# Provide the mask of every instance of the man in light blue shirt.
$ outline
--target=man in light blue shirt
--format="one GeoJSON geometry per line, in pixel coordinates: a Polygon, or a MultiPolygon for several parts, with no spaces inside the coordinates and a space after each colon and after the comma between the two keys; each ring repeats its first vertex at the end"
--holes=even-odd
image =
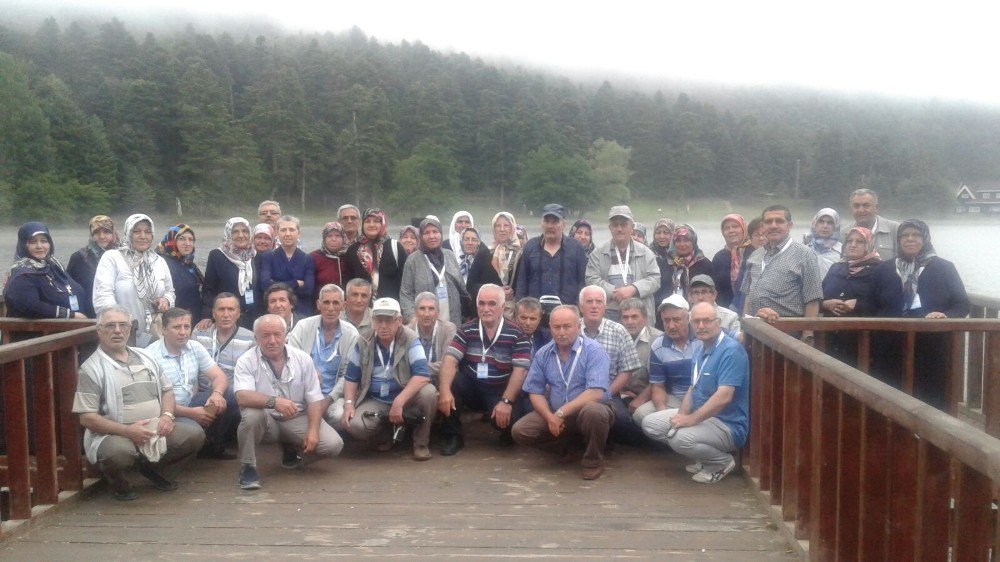
{"type": "Polygon", "coordinates": [[[589,480],[598,479],[604,471],[604,451],[608,435],[614,422],[614,414],[608,403],[610,359],[603,347],[593,340],[581,336],[579,309],[571,305],[563,305],[555,308],[549,317],[553,341],[541,348],[533,359],[522,389],[529,394],[534,411],[524,416],[513,426],[512,433],[515,442],[524,445],[536,445],[556,440],[563,441],[569,451],[569,438],[581,438],[585,446],[582,462],[582,478],[589,480]]]}
{"type": "Polygon", "coordinates": [[[175,412],[177,422],[197,425],[205,429],[207,444],[198,457],[225,460],[235,459],[236,455],[225,450],[226,436],[234,431],[240,420],[240,414],[225,374],[213,360],[203,345],[191,339],[192,319],[189,311],[174,307],[162,314],[163,337],[145,348],[172,382],[176,405],[175,412]],[[208,382],[207,388],[200,390],[199,377],[204,377],[208,382]]]}

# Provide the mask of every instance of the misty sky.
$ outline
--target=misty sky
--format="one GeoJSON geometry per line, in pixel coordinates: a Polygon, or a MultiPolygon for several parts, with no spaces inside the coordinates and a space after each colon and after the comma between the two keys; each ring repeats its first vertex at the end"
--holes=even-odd
{"type": "Polygon", "coordinates": [[[174,8],[194,15],[233,16],[262,15],[292,31],[343,31],[355,25],[381,41],[419,40],[436,49],[523,63],[546,70],[643,78],[757,86],[790,85],[846,92],[873,92],[902,97],[960,99],[1000,105],[1000,75],[995,71],[997,7],[988,2],[839,1],[835,2],[770,1],[731,1],[587,2],[506,0],[502,2],[411,0],[407,1],[203,0],[34,0],[33,5],[50,5],[58,20],[61,6],[87,6],[118,15],[127,25],[131,19],[174,8]]]}

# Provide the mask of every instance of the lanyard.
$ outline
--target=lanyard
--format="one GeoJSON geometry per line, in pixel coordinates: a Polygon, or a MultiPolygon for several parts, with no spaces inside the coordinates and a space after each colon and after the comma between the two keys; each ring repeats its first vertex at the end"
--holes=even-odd
{"type": "MultiPolygon", "coordinates": [[[[775,255],[771,257],[771,261],[772,261],[788,248],[792,240],[790,234],[788,238],[775,255]]],[[[761,273],[763,274],[768,264],[768,259],[767,261],[763,255],[761,261],[761,273]]]]}
{"type": "Polygon", "coordinates": [[[719,336],[711,349],[706,353],[702,353],[699,358],[695,358],[693,366],[693,375],[692,386],[695,386],[699,380],[701,368],[707,363],[708,359],[711,355],[719,346],[724,336],[724,332],[720,332],[719,336]],[[699,359],[703,360],[699,366],[699,359]]]}
{"type": "Polygon", "coordinates": [[[387,366],[383,358],[381,350],[379,345],[376,341],[375,348],[375,354],[381,367],[382,366],[387,372],[392,363],[392,357],[394,348],[395,340],[393,340],[390,344],[388,351],[389,357],[389,366],[387,366]]]}
{"type": "Polygon", "coordinates": [[[324,362],[330,362],[338,355],[339,349],[338,343],[340,338],[339,329],[335,333],[332,344],[334,348],[333,352],[329,357],[322,359],[322,351],[324,339],[323,337],[322,324],[317,327],[317,333],[315,346],[319,355],[324,362]]]}
{"type": "Polygon", "coordinates": [[[439,271],[434,267],[429,258],[425,253],[424,256],[427,261],[428,265],[432,271],[437,275],[438,279],[438,284],[441,286],[446,286],[446,279],[445,275],[446,267],[446,262],[443,262],[443,264],[439,271]]]}
{"type": "Polygon", "coordinates": [[[478,328],[481,341],[484,346],[481,356],[481,362],[485,362],[488,353],[498,340],[501,334],[504,324],[504,320],[502,316],[493,339],[489,346],[485,345],[486,341],[481,320],[480,319],[478,328]]]}
{"type": "MultiPolygon", "coordinates": [[[[570,367],[568,376],[564,373],[564,369],[559,356],[558,348],[553,349],[559,371],[560,377],[564,382],[567,394],[569,391],[569,385],[572,380],[580,357],[583,351],[581,345],[581,349],[577,353],[570,367]]],[[[579,342],[583,338],[578,338],[579,342]]],[[[572,353],[572,346],[570,350],[572,353]]]]}
{"type": "Polygon", "coordinates": [[[625,251],[624,261],[621,254],[617,247],[614,248],[619,261],[620,270],[622,274],[623,282],[626,286],[629,283],[628,277],[630,273],[630,253],[632,245],[630,241],[625,251]]]}
{"type": "MultiPolygon", "coordinates": [[[[432,333],[429,339],[426,343],[425,353],[428,362],[434,362],[434,351],[436,336],[438,329],[438,324],[436,320],[433,326],[432,333]]],[[[424,339],[425,338],[421,337],[421,342],[424,343],[424,339]]]]}
{"type": "Polygon", "coordinates": [[[228,339],[223,343],[221,347],[218,347],[217,332],[217,328],[213,328],[211,336],[213,345],[212,350],[212,357],[214,361],[218,362],[218,357],[233,340],[237,334],[239,329],[237,326],[228,339]]]}

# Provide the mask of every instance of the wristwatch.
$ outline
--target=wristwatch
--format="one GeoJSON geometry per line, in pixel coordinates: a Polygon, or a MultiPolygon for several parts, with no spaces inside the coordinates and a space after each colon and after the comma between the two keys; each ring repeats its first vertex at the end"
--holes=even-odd
{"type": "Polygon", "coordinates": [[[503,403],[510,406],[514,403],[513,402],[512,400],[505,397],[500,401],[503,403]]]}
{"type": "Polygon", "coordinates": [[[565,413],[560,409],[558,409],[555,413],[556,416],[561,419],[565,417],[565,413]]]}
{"type": "Polygon", "coordinates": [[[171,412],[167,411],[160,413],[160,417],[164,416],[168,416],[171,420],[175,420],[175,414],[171,412]]]}
{"type": "Polygon", "coordinates": [[[345,400],[345,405],[354,405],[355,401],[352,399],[348,400],[345,400]]]}
{"type": "Polygon", "coordinates": [[[269,396],[266,401],[265,403],[265,407],[269,409],[274,409],[276,406],[276,397],[274,396],[269,396]]]}

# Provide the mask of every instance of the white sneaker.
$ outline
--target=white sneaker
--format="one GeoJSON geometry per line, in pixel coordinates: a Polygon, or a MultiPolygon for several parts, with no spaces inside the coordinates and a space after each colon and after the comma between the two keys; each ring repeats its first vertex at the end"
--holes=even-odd
{"type": "Polygon", "coordinates": [[[687,465],[685,468],[688,473],[692,474],[696,474],[702,471],[703,467],[702,463],[698,462],[693,464],[687,465]]]}
{"type": "Polygon", "coordinates": [[[704,469],[699,472],[692,477],[693,480],[700,483],[713,484],[719,482],[735,468],[736,464],[733,457],[724,468],[714,472],[710,472],[704,469]]]}

